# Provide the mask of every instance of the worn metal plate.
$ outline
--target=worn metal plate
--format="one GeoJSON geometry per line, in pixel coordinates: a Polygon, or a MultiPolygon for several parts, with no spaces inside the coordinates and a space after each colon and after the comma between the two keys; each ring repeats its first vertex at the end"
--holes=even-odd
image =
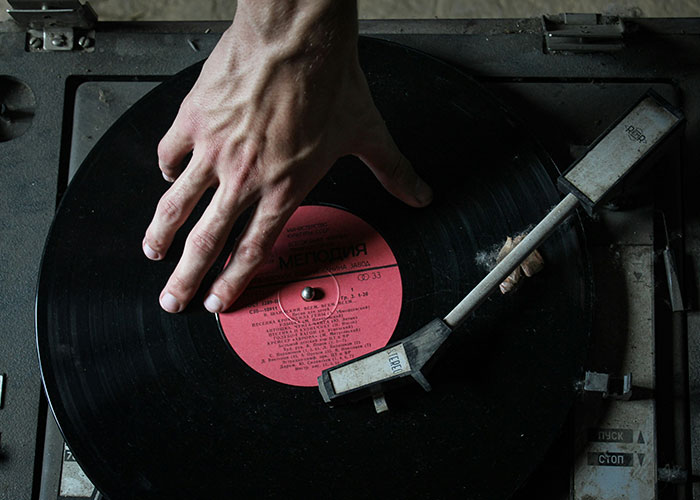
{"type": "MultiPolygon", "coordinates": [[[[607,401],[605,412],[599,420],[590,422],[590,406],[581,406],[575,418],[582,422],[585,443],[582,449],[578,450],[574,468],[573,493],[575,500],[621,500],[626,499],[651,500],[656,498],[656,476],[657,464],[655,402],[651,399],[631,401],[607,401]]],[[[599,249],[596,261],[614,268],[611,274],[622,278],[614,285],[623,289],[628,300],[622,306],[608,308],[607,314],[616,316],[612,322],[603,317],[595,324],[602,330],[596,334],[616,338],[627,347],[617,352],[619,364],[607,367],[622,373],[632,373],[633,397],[643,389],[648,394],[655,389],[653,307],[653,252],[651,243],[641,245],[621,244],[599,249]]],[[[599,286],[606,286],[605,282],[599,282],[599,286]]]]}

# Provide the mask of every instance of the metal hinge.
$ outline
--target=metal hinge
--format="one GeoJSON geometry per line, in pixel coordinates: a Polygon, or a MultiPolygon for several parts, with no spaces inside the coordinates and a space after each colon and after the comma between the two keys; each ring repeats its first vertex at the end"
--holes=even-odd
{"type": "Polygon", "coordinates": [[[609,52],[619,50],[624,47],[623,37],[624,26],[620,18],[616,16],[604,16],[600,14],[575,14],[567,13],[556,15],[546,15],[542,17],[544,40],[544,51],[548,53],[567,52],[573,53],[590,52],[609,52]]]}
{"type": "Polygon", "coordinates": [[[8,0],[12,8],[7,10],[8,14],[19,24],[27,28],[27,40],[26,51],[55,51],[94,50],[94,27],[97,21],[97,15],[88,2],[83,4],[78,0],[57,0],[45,1],[23,0],[8,0]]]}

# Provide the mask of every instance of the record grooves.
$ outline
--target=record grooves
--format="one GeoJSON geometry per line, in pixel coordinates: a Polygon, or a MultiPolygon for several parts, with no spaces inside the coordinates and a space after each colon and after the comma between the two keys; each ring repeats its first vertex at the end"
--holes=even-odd
{"type": "MultiPolygon", "coordinates": [[[[358,497],[383,495],[437,499],[456,492],[471,498],[507,498],[533,471],[563,424],[575,394],[574,382],[580,378],[590,330],[590,277],[576,226],[559,230],[542,248],[547,268],[511,296],[488,301],[460,332],[430,377],[431,394],[411,386],[389,396],[390,413],[377,415],[368,403],[328,408],[316,389],[276,382],[250,368],[229,345],[214,316],[203,309],[200,296],[185,312],[174,316],[161,311],[156,299],[203,204],[180,232],[166,260],[156,264],[141,254],[141,239],[157,202],[167,187],[157,168],[156,147],[200,70],[196,65],[161,85],[125,114],[91,152],[64,195],[45,247],[37,298],[37,338],[42,374],[51,407],[69,446],[95,485],[110,499],[257,497],[358,497]]],[[[548,156],[494,99],[463,73],[428,56],[382,41],[361,38],[360,55],[375,101],[402,151],[435,189],[435,201],[428,209],[411,209],[388,195],[357,158],[342,158],[307,198],[303,205],[336,207],[366,222],[385,240],[399,265],[402,297],[394,341],[449,311],[486,272],[475,261],[476,255],[540,219],[559,198],[551,179],[554,168],[548,156]]]]}

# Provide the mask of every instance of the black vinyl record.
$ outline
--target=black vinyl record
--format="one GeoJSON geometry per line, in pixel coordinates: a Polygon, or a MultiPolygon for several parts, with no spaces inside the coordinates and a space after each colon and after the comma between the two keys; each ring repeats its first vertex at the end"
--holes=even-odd
{"type": "MultiPolygon", "coordinates": [[[[92,482],[109,498],[349,497],[440,498],[456,494],[464,498],[507,498],[528,478],[562,427],[576,394],[575,381],[580,379],[590,331],[590,277],[577,226],[571,221],[542,245],[545,269],[509,296],[492,296],[455,335],[453,342],[428,377],[434,389],[427,393],[414,383],[386,396],[391,411],[377,415],[369,401],[331,408],[324,404],[316,388],[286,385],[261,376],[238,357],[219,330],[216,317],[202,308],[200,294],[182,314],[168,314],[159,309],[158,294],[175,266],[186,235],[207,203],[205,199],[180,231],[165,261],[152,263],[142,255],[141,240],[158,200],[167,188],[157,167],[156,147],[202,68],[198,64],[159,86],[124,115],[91,152],[64,195],[45,247],[37,298],[37,338],[42,374],[50,404],[65,439],[92,482]]],[[[354,157],[341,158],[303,204],[338,206],[370,224],[392,248],[402,276],[401,313],[391,342],[408,335],[435,317],[443,317],[487,273],[477,257],[537,222],[559,199],[552,180],[555,170],[548,156],[494,99],[465,74],[433,58],[399,46],[372,39],[360,39],[360,57],[376,103],[401,150],[436,191],[433,204],[422,210],[408,207],[386,193],[366,167],[354,157]]],[[[221,256],[208,279],[221,269],[227,255],[221,256]]]]}

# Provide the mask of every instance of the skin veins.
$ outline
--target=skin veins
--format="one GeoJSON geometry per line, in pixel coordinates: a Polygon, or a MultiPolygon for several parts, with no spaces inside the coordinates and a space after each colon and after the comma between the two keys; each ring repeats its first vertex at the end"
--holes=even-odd
{"type": "Polygon", "coordinates": [[[252,278],[293,211],[338,158],[351,153],[363,160],[389,192],[413,207],[425,206],[432,200],[432,191],[415,173],[407,159],[399,152],[374,104],[357,59],[357,8],[354,0],[241,0],[234,20],[213,51],[194,86],[181,104],[177,117],[158,147],[159,166],[165,179],[173,183],[160,200],[143,241],[143,251],[150,260],[163,259],[176,233],[207,189],[217,189],[209,205],[188,236],[179,262],[160,295],[160,304],[167,312],[181,312],[199,288],[202,279],[221,251],[236,219],[250,206],[255,206],[253,215],[237,243],[232,261],[211,286],[203,305],[211,312],[220,312],[230,307],[252,278]],[[186,154],[193,152],[189,164],[182,165],[186,154]]]}

